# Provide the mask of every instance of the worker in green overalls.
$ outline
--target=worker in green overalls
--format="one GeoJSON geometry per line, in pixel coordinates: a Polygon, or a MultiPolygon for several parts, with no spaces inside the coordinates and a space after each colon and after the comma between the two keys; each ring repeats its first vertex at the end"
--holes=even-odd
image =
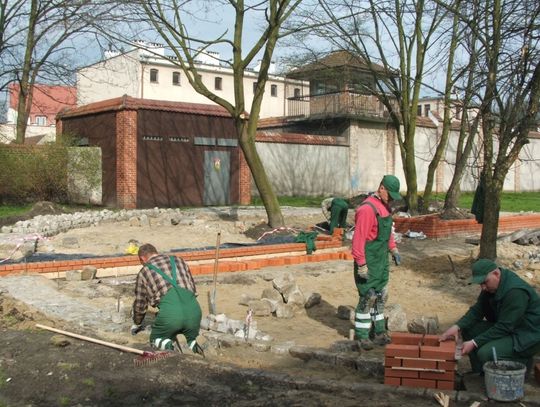
{"type": "Polygon", "coordinates": [[[354,277],[359,296],[359,301],[355,311],[355,336],[362,350],[371,350],[375,345],[384,346],[392,341],[386,331],[384,307],[387,296],[387,286],[389,278],[389,253],[391,253],[396,265],[400,264],[401,258],[392,233],[392,227],[393,221],[389,204],[390,200],[401,200],[399,179],[392,175],[385,175],[382,180],[377,191],[368,197],[357,207],[355,217],[355,228],[352,243],[352,253],[354,260],[354,277]],[[373,337],[369,334],[373,333],[373,337]]]}
{"type": "Polygon", "coordinates": [[[345,229],[347,226],[347,214],[348,216],[349,203],[347,199],[340,198],[336,197],[330,197],[332,198],[327,198],[322,201],[321,206],[323,213],[329,222],[329,231],[332,236],[335,228],[337,227],[345,229]]]}
{"type": "Polygon", "coordinates": [[[528,366],[535,354],[540,353],[540,297],[535,289],[511,270],[499,267],[496,263],[488,259],[478,259],[472,266],[472,276],[470,284],[480,284],[481,290],[476,302],[455,325],[451,327],[441,335],[440,340],[443,341],[461,336],[464,341],[462,349],[462,355],[468,354],[473,372],[479,373],[483,372],[483,364],[493,359],[494,352],[498,360],[508,360],[520,362],[528,366]]]}
{"type": "Polygon", "coordinates": [[[202,354],[202,350],[196,340],[199,333],[201,319],[202,315],[200,306],[196,298],[196,286],[188,266],[180,257],[159,254],[154,246],[150,244],[143,244],[138,251],[139,260],[143,266],[137,276],[135,290],[135,299],[133,305],[133,324],[131,331],[134,336],[142,329],[142,323],[149,305],[160,309],[153,324],[150,339],[151,345],[157,349],[172,350],[178,334],[184,334],[188,345],[193,352],[202,354]]]}

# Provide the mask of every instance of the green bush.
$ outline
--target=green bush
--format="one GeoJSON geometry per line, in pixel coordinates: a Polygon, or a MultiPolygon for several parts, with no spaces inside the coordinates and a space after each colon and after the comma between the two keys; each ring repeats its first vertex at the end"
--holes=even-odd
{"type": "Polygon", "coordinates": [[[67,150],[64,146],[53,144],[39,146],[22,146],[0,145],[0,203],[21,203],[44,200],[56,202],[65,202],[67,197],[67,150]]]}

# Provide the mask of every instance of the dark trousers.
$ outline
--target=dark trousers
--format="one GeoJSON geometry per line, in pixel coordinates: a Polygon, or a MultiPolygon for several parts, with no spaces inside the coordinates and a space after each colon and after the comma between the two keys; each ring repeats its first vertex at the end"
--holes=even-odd
{"type": "MultiPolygon", "coordinates": [[[[513,340],[511,336],[507,336],[491,341],[476,349],[469,354],[471,366],[474,372],[483,372],[483,364],[493,360],[493,348],[495,348],[496,355],[498,360],[509,360],[522,363],[527,366],[530,362],[533,356],[540,351],[540,343],[537,344],[521,352],[514,351],[513,346],[513,340]]],[[[463,341],[469,341],[492,327],[494,323],[486,321],[482,321],[469,328],[462,330],[463,341]]]]}

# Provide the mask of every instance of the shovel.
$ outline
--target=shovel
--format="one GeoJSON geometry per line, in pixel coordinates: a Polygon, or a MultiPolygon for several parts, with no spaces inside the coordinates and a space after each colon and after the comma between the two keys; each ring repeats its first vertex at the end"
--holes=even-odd
{"type": "Polygon", "coordinates": [[[219,260],[219,256],[220,240],[221,232],[217,232],[217,238],[215,252],[215,258],[213,276],[213,286],[212,293],[208,292],[209,310],[210,314],[216,315],[216,301],[217,279],[218,266],[219,260]]]}

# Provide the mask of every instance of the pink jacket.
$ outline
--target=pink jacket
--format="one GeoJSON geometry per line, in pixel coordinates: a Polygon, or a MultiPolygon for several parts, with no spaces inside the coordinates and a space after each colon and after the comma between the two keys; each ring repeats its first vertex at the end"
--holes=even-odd
{"type": "MultiPolygon", "coordinates": [[[[355,218],[355,228],[352,243],[352,254],[355,261],[358,265],[362,265],[366,264],[365,253],[365,245],[367,241],[373,240],[377,237],[378,229],[377,217],[373,208],[365,203],[370,202],[377,210],[380,216],[385,217],[390,215],[390,210],[375,194],[365,199],[363,203],[356,209],[355,218]]],[[[396,246],[393,234],[391,234],[389,241],[389,251],[393,250],[396,246]]]]}

